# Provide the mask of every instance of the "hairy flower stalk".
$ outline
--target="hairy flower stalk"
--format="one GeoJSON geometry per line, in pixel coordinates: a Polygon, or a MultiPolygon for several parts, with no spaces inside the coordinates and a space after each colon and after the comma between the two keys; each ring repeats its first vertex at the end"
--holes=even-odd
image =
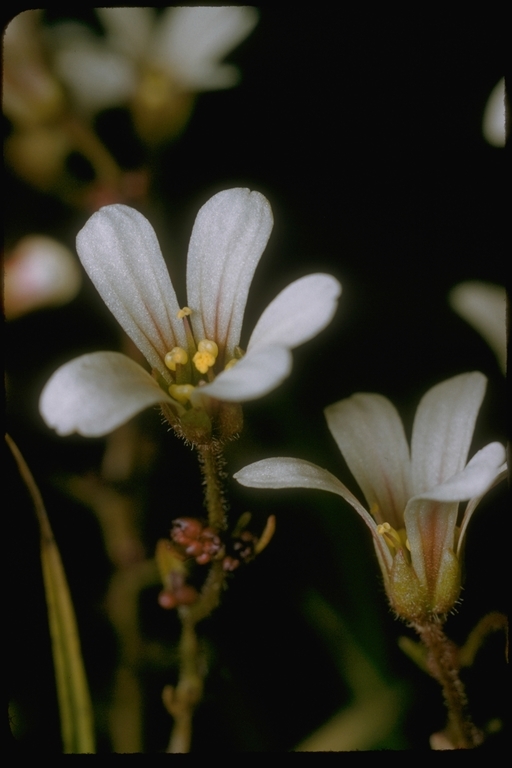
{"type": "Polygon", "coordinates": [[[329,472],[308,462],[291,458],[279,458],[260,461],[241,469],[234,477],[243,485],[261,488],[315,488],[329,491],[342,497],[357,511],[371,531],[388,598],[396,614],[416,629],[429,652],[429,671],[442,685],[450,716],[450,730],[454,745],[465,748],[478,745],[480,736],[467,716],[465,695],[458,673],[458,663],[442,630],[444,620],[459,598],[461,586],[461,564],[464,539],[469,521],[484,494],[506,475],[505,450],[500,443],[491,443],[481,450],[466,464],[477,415],[485,392],[486,379],[480,372],[458,375],[432,388],[420,401],[413,427],[411,450],[407,443],[402,423],[393,405],[381,395],[360,393],[332,405],[325,410],[328,426],[367,501],[367,510],[348,488],[329,472]],[[459,502],[468,502],[459,523],[459,502]]]}

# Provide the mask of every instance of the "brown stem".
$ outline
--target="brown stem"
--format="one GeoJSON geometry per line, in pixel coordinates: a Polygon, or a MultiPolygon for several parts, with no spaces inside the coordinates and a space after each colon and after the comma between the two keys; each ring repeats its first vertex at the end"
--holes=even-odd
{"type": "Polygon", "coordinates": [[[469,715],[467,698],[463,684],[459,676],[460,663],[459,658],[459,651],[456,645],[446,637],[438,620],[433,620],[413,624],[427,650],[427,666],[430,673],[441,685],[448,712],[448,725],[447,729],[449,738],[454,747],[460,749],[470,749],[479,746],[482,742],[482,735],[473,723],[469,715]]]}

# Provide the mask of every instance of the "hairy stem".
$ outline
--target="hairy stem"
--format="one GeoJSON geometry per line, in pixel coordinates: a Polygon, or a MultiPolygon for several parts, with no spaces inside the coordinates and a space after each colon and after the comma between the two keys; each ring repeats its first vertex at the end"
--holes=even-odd
{"type": "Polygon", "coordinates": [[[209,525],[216,531],[226,529],[226,505],[223,492],[222,483],[224,475],[224,469],[225,461],[220,447],[214,444],[209,448],[198,447],[198,454],[205,487],[205,504],[207,509],[209,525]]]}
{"type": "MultiPolygon", "coordinates": [[[[179,648],[180,668],[178,684],[174,690],[168,687],[164,691],[164,704],[174,719],[173,726],[167,752],[172,753],[182,753],[190,751],[193,712],[203,695],[203,682],[207,671],[205,661],[201,651],[196,632],[196,624],[206,617],[218,606],[226,576],[221,560],[213,560],[198,600],[190,606],[183,606],[178,610],[182,625],[182,631],[179,648]]],[[[226,528],[226,507],[222,486],[224,460],[220,448],[198,448],[199,459],[205,486],[205,503],[207,508],[209,525],[216,531],[226,528]]]]}
{"type": "Polygon", "coordinates": [[[470,749],[479,746],[482,741],[482,735],[473,723],[469,715],[467,698],[463,684],[459,676],[460,663],[459,658],[459,650],[455,644],[446,637],[439,622],[432,618],[432,620],[413,624],[427,650],[427,666],[430,673],[441,685],[448,712],[448,722],[447,733],[454,748],[463,749],[470,749]]]}

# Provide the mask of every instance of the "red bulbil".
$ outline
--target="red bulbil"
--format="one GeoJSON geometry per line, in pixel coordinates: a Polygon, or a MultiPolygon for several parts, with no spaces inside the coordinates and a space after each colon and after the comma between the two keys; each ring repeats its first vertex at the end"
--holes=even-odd
{"type": "Polygon", "coordinates": [[[158,602],[161,607],[168,610],[175,608],[178,604],[175,594],[169,590],[162,590],[158,597],[158,602]]]}
{"type": "Polygon", "coordinates": [[[198,593],[196,589],[190,585],[184,584],[175,591],[175,595],[178,605],[189,605],[195,602],[198,597],[198,593]]]}
{"type": "Polygon", "coordinates": [[[223,560],[222,566],[224,571],[231,572],[240,566],[240,561],[230,556],[226,556],[223,560]]]}
{"type": "Polygon", "coordinates": [[[168,610],[175,608],[181,605],[192,605],[198,598],[198,591],[193,587],[186,584],[182,584],[173,590],[165,589],[161,591],[158,597],[158,602],[161,607],[168,610]]]}
{"type": "Polygon", "coordinates": [[[250,560],[254,557],[254,549],[258,539],[249,531],[243,531],[235,540],[233,544],[233,549],[238,557],[239,557],[246,562],[250,560]]]}
{"type": "Polygon", "coordinates": [[[185,550],[186,554],[192,557],[196,557],[203,553],[203,546],[201,542],[196,540],[192,542],[187,546],[185,550]]]}
{"type": "Polygon", "coordinates": [[[198,538],[203,530],[203,526],[199,519],[184,517],[175,519],[172,523],[172,527],[170,533],[172,540],[177,543],[185,546],[198,538]]]}
{"type": "Polygon", "coordinates": [[[203,552],[213,556],[217,554],[220,550],[221,546],[221,541],[219,537],[212,528],[208,527],[203,530],[199,539],[202,544],[203,552]]]}

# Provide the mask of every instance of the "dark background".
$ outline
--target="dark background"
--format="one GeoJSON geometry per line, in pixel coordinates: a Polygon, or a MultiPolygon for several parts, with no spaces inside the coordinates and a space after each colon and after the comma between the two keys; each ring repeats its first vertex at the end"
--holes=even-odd
{"type": "MultiPolygon", "coordinates": [[[[353,11],[311,6],[303,12],[295,5],[286,8],[264,7],[254,33],[228,58],[241,68],[242,84],[231,90],[201,94],[186,132],[163,152],[153,182],[149,217],[157,230],[178,296],[183,296],[185,257],[196,210],[215,192],[238,185],[264,192],[272,206],[276,225],[251,287],[242,346],[267,303],[292,280],[314,271],[332,272],[344,285],[339,310],[328,330],[295,352],[294,374],[275,393],[244,407],[246,430],[228,453],[228,474],[259,458],[290,454],[324,466],[357,490],[324,423],[322,408],[357,391],[375,391],[389,396],[403,415],[409,435],[419,397],[436,382],[466,371],[481,370],[490,380],[472,451],[492,440],[505,440],[504,380],[487,344],[448,307],[447,294],[455,284],[471,278],[504,284],[505,237],[504,151],[487,145],[481,134],[482,113],[491,90],[503,74],[502,21],[488,5],[476,12],[429,8],[404,12],[382,6],[353,11]]],[[[402,728],[382,748],[427,748],[429,734],[445,726],[440,690],[397,649],[397,636],[410,632],[389,614],[369,536],[354,512],[339,499],[311,491],[251,491],[232,484],[233,518],[250,507],[258,530],[272,511],[279,520],[272,546],[249,568],[236,574],[218,612],[199,628],[211,648],[205,700],[197,712],[194,751],[290,750],[352,699],[348,684],[338,672],[336,656],[308,606],[316,594],[329,603],[386,680],[400,679],[410,692],[411,706],[402,728]]],[[[80,296],[68,306],[27,316],[7,326],[8,426],[40,485],[62,553],[76,605],[92,692],[101,712],[116,654],[116,642],[100,606],[110,573],[98,526],[88,511],[62,494],[58,480],[64,473],[83,473],[99,466],[105,441],[57,437],[46,428],[36,409],[41,388],[58,365],[85,351],[121,348],[117,326],[86,278],[80,296]]],[[[9,647],[7,662],[13,694],[24,712],[19,743],[26,749],[59,750],[59,731],[41,579],[38,569],[38,535],[31,506],[8,457],[7,479],[9,647]]],[[[464,597],[446,631],[460,643],[481,616],[492,610],[504,610],[509,533],[504,515],[504,491],[497,490],[483,502],[468,531],[464,597]]],[[[148,484],[143,535],[148,552],[168,530],[171,518],[202,505],[197,470],[191,453],[161,426],[158,414],[149,411],[140,422],[160,447],[148,484]]],[[[70,244],[88,216],[30,188],[7,171],[6,244],[37,230],[70,244]]],[[[504,638],[493,636],[467,677],[473,714],[479,725],[503,716],[504,638]]],[[[147,672],[147,752],[164,749],[170,725],[160,703],[161,686],[173,678],[147,672]]],[[[148,638],[178,637],[175,617],[156,608],[153,592],[143,599],[141,615],[148,638]]],[[[127,167],[144,159],[144,148],[110,116],[105,117],[107,138],[127,167]]]]}

